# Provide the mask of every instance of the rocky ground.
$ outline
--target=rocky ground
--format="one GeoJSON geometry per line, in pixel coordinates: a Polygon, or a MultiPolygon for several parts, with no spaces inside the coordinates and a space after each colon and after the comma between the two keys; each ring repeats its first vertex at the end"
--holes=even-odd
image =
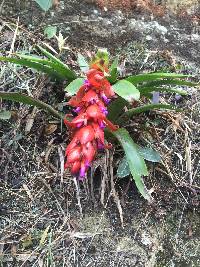
{"type": "MultiPolygon", "coordinates": [[[[10,121],[0,121],[1,154],[0,177],[0,265],[5,266],[115,266],[143,266],[148,267],[181,266],[200,266],[200,231],[199,194],[200,190],[199,175],[199,92],[194,88],[189,90],[189,96],[182,98],[178,104],[186,110],[181,114],[170,112],[159,112],[145,115],[140,122],[134,121],[138,128],[145,121],[146,129],[138,142],[149,141],[163,156],[163,164],[157,165],[149,164],[150,175],[145,179],[148,189],[153,188],[155,201],[151,206],[145,202],[139,195],[133,183],[129,183],[129,177],[119,181],[114,177],[115,185],[123,210],[124,228],[121,224],[119,214],[111,187],[107,188],[104,208],[100,203],[101,172],[109,174],[108,158],[112,158],[112,154],[102,155],[97,162],[97,169],[93,177],[95,184],[92,190],[90,182],[81,185],[80,195],[82,215],[77,200],[77,191],[72,178],[67,173],[62,177],[60,173],[61,155],[68,137],[59,126],[40,111],[20,105],[2,102],[1,106],[12,109],[12,117],[10,121]],[[151,133],[151,122],[153,116],[156,124],[156,136],[151,133]],[[27,130],[30,125],[30,119],[33,119],[33,126],[27,130]]],[[[200,28],[198,12],[177,18],[170,11],[161,16],[137,10],[129,11],[102,9],[90,1],[61,1],[58,7],[45,14],[33,3],[22,1],[6,1],[1,5],[0,30],[0,54],[5,54],[11,50],[18,17],[19,17],[19,32],[14,43],[14,51],[31,50],[36,43],[48,43],[58,51],[56,38],[49,41],[43,34],[46,25],[56,25],[66,39],[67,48],[60,57],[76,68],[75,60],[78,50],[85,54],[100,47],[107,47],[112,55],[119,55],[123,74],[159,70],[170,70],[193,74],[197,81],[200,71],[200,28]]],[[[62,103],[64,95],[61,86],[54,84],[44,77],[28,70],[10,65],[1,64],[0,81],[0,90],[25,92],[52,104],[56,99],[62,103]]],[[[117,165],[121,151],[116,147],[113,166],[117,165]]],[[[167,100],[174,101],[173,99],[167,96],[167,100]]],[[[127,125],[130,131],[132,126],[127,125]]]]}

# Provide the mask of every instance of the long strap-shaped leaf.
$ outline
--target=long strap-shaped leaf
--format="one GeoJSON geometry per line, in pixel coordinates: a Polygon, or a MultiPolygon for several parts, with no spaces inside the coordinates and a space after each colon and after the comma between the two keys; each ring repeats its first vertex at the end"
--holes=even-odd
{"type": "Polygon", "coordinates": [[[41,52],[53,62],[55,63],[64,69],[65,69],[66,74],[66,78],[71,80],[76,79],[77,76],[75,72],[71,70],[68,66],[56,57],[40,46],[38,45],[37,47],[39,48],[41,52]]]}
{"type": "Polygon", "coordinates": [[[120,123],[124,122],[124,120],[133,116],[133,115],[141,113],[155,109],[161,109],[172,110],[181,111],[181,109],[179,109],[175,106],[167,104],[147,104],[149,105],[145,105],[137,108],[130,109],[126,112],[118,119],[116,123],[117,123],[121,124],[120,123]]]}
{"type": "Polygon", "coordinates": [[[142,176],[147,176],[148,174],[147,168],[144,160],[140,155],[136,144],[134,143],[127,130],[123,128],[121,128],[116,131],[112,133],[118,140],[122,146],[125,152],[129,167],[134,180],[137,187],[142,196],[150,202],[152,201],[152,198],[145,186],[143,181],[142,176]]]}
{"type": "Polygon", "coordinates": [[[152,87],[150,88],[164,85],[172,85],[187,86],[191,86],[193,87],[198,86],[200,85],[199,83],[191,82],[186,80],[180,79],[161,79],[163,80],[147,81],[146,81],[144,85],[139,86],[136,88],[140,89],[140,87],[152,87]]]}
{"type": "Polygon", "coordinates": [[[8,62],[23,66],[29,67],[36,70],[47,74],[52,77],[56,78],[61,79],[63,80],[64,78],[62,74],[56,71],[52,68],[46,65],[39,62],[33,62],[33,61],[21,58],[5,57],[0,57],[0,61],[8,62]]]}
{"type": "Polygon", "coordinates": [[[28,96],[24,94],[16,93],[12,92],[10,93],[4,92],[0,92],[0,99],[10,100],[13,101],[18,102],[29,105],[37,107],[42,109],[46,111],[55,117],[60,118],[58,119],[63,119],[64,115],[61,113],[55,110],[54,108],[47,104],[39,100],[35,99],[32,97],[28,96]]]}
{"type": "Polygon", "coordinates": [[[161,87],[147,87],[143,86],[145,87],[141,87],[137,89],[139,90],[141,95],[145,95],[146,93],[157,92],[164,92],[175,93],[181,95],[185,95],[189,94],[185,91],[180,89],[173,88],[161,87]]]}
{"type": "Polygon", "coordinates": [[[172,73],[162,73],[158,72],[156,73],[152,73],[142,74],[131,76],[125,79],[127,80],[135,85],[139,83],[156,80],[159,79],[168,79],[185,78],[190,76],[188,75],[172,73]]]}
{"type": "Polygon", "coordinates": [[[26,59],[28,61],[39,63],[43,65],[47,66],[52,69],[52,71],[56,73],[57,76],[61,76],[63,80],[67,80],[65,79],[71,80],[71,74],[69,77],[69,69],[65,67],[64,67],[60,64],[57,63],[57,62],[49,60],[50,59],[44,59],[39,57],[27,55],[19,54],[16,55],[20,58],[26,59]]]}

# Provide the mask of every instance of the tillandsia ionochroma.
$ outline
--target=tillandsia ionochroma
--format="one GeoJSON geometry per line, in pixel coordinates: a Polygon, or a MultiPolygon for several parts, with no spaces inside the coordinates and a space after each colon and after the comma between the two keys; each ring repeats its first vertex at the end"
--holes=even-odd
{"type": "Polygon", "coordinates": [[[57,111],[51,106],[39,100],[20,93],[0,92],[0,98],[19,102],[41,108],[63,121],[71,131],[72,138],[66,149],[66,158],[65,167],[70,169],[72,174],[76,176],[78,179],[83,180],[89,167],[95,159],[98,150],[103,150],[111,147],[111,144],[105,143],[104,136],[104,131],[106,127],[119,142],[125,152],[125,156],[118,167],[117,176],[124,177],[131,174],[139,191],[146,199],[150,201],[151,197],[144,184],[142,177],[148,175],[147,169],[144,159],[155,162],[160,162],[159,154],[150,148],[142,148],[135,143],[125,128],[120,128],[126,120],[135,116],[140,113],[156,109],[166,109],[177,110],[177,107],[169,104],[152,103],[152,97],[154,92],[164,92],[177,93],[181,95],[187,95],[186,91],[178,89],[181,86],[197,86],[198,84],[185,80],[189,76],[184,74],[156,72],[140,74],[122,78],[119,74],[118,60],[116,59],[110,65],[108,52],[105,50],[99,50],[89,63],[82,55],[78,54],[78,62],[82,72],[81,78],[65,64],[56,57],[43,48],[38,45],[38,48],[45,57],[36,57],[31,55],[19,54],[15,54],[14,57],[8,57],[0,56],[0,61],[8,62],[28,67],[47,74],[52,78],[56,80],[66,80],[70,83],[65,89],[71,98],[68,102],[68,105],[72,106],[76,113],[76,117],[57,111]]]}
{"type": "Polygon", "coordinates": [[[74,110],[78,115],[71,121],[68,120],[66,116],[63,122],[73,130],[73,138],[69,145],[67,146],[65,156],[67,157],[65,165],[65,168],[70,168],[72,174],[77,176],[79,180],[83,180],[88,169],[95,158],[97,151],[110,147],[112,145],[106,145],[104,139],[104,129],[106,126],[112,131],[116,131],[117,127],[110,121],[107,118],[108,111],[106,107],[115,94],[110,84],[105,75],[108,70],[103,59],[98,62],[92,64],[90,68],[86,73],[87,78],[82,85],[75,96],[72,97],[68,103],[71,106],[75,108],[74,110]]]}

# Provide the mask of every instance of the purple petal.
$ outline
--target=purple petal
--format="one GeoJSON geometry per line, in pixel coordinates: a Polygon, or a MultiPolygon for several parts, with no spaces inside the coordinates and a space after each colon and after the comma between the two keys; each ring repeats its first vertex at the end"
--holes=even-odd
{"type": "Polygon", "coordinates": [[[85,164],[86,168],[90,167],[90,164],[87,160],[85,164]]]}
{"type": "Polygon", "coordinates": [[[99,125],[101,129],[104,129],[106,126],[104,122],[102,121],[100,121],[99,125]]]}
{"type": "Polygon", "coordinates": [[[90,84],[89,80],[84,80],[84,84],[85,86],[90,87],[91,84],[90,84]]]}
{"type": "Polygon", "coordinates": [[[108,112],[106,108],[102,107],[101,106],[101,110],[106,116],[108,113],[108,112]]]}
{"type": "Polygon", "coordinates": [[[80,181],[81,179],[81,178],[85,177],[86,171],[86,167],[87,166],[83,165],[80,170],[79,177],[80,181]]]}
{"type": "Polygon", "coordinates": [[[83,125],[83,122],[81,122],[77,124],[76,127],[79,128],[83,125]]]}
{"type": "Polygon", "coordinates": [[[106,104],[109,104],[110,100],[109,97],[108,99],[104,93],[102,93],[101,96],[103,100],[106,104]]]}
{"type": "Polygon", "coordinates": [[[74,112],[79,113],[81,109],[81,107],[77,107],[76,109],[73,109],[74,112]]]}
{"type": "Polygon", "coordinates": [[[102,143],[98,141],[97,146],[99,150],[103,150],[105,147],[103,143],[102,145],[102,143]]]}

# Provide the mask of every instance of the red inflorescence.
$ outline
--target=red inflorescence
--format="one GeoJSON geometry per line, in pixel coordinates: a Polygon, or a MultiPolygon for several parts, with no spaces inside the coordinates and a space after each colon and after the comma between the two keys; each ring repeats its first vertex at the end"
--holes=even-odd
{"type": "Polygon", "coordinates": [[[75,96],[71,98],[68,104],[75,108],[74,111],[78,114],[73,120],[69,121],[66,114],[64,121],[65,125],[71,128],[73,133],[73,137],[69,145],[67,146],[65,155],[66,159],[65,168],[70,168],[71,173],[76,176],[79,180],[83,180],[88,169],[97,154],[97,150],[100,150],[111,147],[109,145],[105,145],[104,138],[104,128],[107,127],[113,131],[117,130],[117,126],[113,125],[106,117],[108,112],[106,106],[115,95],[110,84],[106,78],[102,70],[91,68],[86,74],[87,78],[75,96]]]}

